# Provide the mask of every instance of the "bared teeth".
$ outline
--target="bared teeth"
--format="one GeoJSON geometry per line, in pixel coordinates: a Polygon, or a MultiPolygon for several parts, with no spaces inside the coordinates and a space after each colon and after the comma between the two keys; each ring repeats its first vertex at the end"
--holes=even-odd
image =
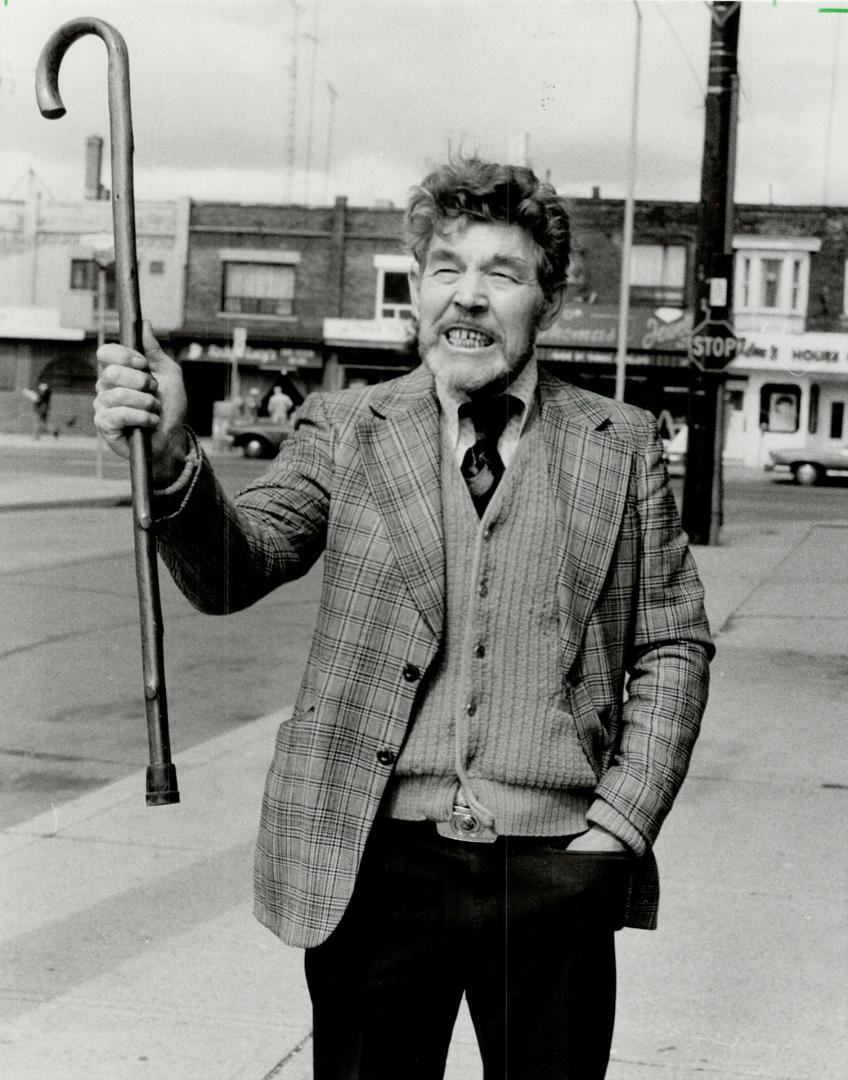
{"type": "Polygon", "coordinates": [[[487,347],[492,344],[493,339],[486,334],[479,331],[463,327],[459,328],[453,328],[446,332],[446,337],[450,345],[455,347],[471,349],[487,347]]]}

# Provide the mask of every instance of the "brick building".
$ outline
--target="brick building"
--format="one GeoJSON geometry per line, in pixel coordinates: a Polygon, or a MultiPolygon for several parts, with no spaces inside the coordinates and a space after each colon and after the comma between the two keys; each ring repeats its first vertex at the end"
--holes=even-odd
{"type": "Polygon", "coordinates": [[[332,207],[314,207],[196,202],[191,207],[184,321],[173,342],[184,369],[191,403],[190,423],[202,434],[212,430],[213,415],[225,400],[245,398],[254,390],[263,401],[277,382],[297,401],[311,391],[338,387],[395,374],[409,366],[404,348],[409,309],[405,278],[407,263],[399,243],[401,213],[393,208],[350,208],[341,196],[332,207]],[[357,323],[357,336],[326,337],[327,325],[357,323]]]}

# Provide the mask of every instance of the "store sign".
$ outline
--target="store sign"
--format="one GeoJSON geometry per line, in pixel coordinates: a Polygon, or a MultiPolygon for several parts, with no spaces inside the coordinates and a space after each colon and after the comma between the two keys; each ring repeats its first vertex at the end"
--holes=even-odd
{"type": "Polygon", "coordinates": [[[731,366],[731,370],[766,370],[796,376],[803,373],[848,375],[848,334],[825,333],[773,334],[753,332],[739,332],[739,345],[736,357],[731,366]]]}
{"type": "MultiPolygon", "coordinates": [[[[619,309],[616,305],[566,304],[553,325],[538,336],[538,343],[549,348],[594,349],[616,350],[618,343],[619,309]]],[[[687,352],[692,324],[691,312],[674,309],[661,309],[630,308],[628,317],[627,349],[650,352],[687,352]]]]}
{"type": "Polygon", "coordinates": [[[288,347],[264,348],[245,345],[243,351],[234,352],[233,348],[229,346],[210,345],[204,348],[200,343],[193,342],[178,356],[181,362],[202,361],[211,362],[232,363],[234,359],[241,364],[278,369],[287,369],[322,368],[321,355],[313,349],[288,347]]]}
{"type": "Polygon", "coordinates": [[[393,318],[365,319],[325,318],[323,325],[324,340],[327,344],[349,347],[405,348],[409,343],[414,331],[410,320],[393,318]]]}

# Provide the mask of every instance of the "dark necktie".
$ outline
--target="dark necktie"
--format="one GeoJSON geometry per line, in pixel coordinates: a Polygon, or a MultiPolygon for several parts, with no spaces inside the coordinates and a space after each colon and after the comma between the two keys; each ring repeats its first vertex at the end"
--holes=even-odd
{"type": "Polygon", "coordinates": [[[482,516],[504,472],[504,465],[498,450],[498,441],[511,415],[521,410],[522,405],[519,399],[508,395],[500,395],[492,398],[466,402],[459,407],[459,418],[470,417],[475,428],[475,443],[466,451],[461,464],[461,472],[467,484],[478,516],[482,516]]]}

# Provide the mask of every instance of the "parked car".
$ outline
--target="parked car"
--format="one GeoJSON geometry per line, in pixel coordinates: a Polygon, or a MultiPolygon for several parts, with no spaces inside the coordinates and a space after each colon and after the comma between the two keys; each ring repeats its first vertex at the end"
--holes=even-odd
{"type": "Polygon", "coordinates": [[[764,464],[765,471],[790,471],[794,480],[798,484],[807,486],[819,483],[828,475],[835,474],[848,475],[848,444],[833,447],[810,443],[804,446],[781,449],[777,448],[770,451],[770,460],[764,464]]]}
{"type": "Polygon", "coordinates": [[[241,448],[243,455],[248,458],[271,458],[275,456],[283,442],[288,438],[292,431],[292,422],[278,423],[266,418],[251,420],[236,420],[229,423],[225,429],[233,448],[241,448]]]}

